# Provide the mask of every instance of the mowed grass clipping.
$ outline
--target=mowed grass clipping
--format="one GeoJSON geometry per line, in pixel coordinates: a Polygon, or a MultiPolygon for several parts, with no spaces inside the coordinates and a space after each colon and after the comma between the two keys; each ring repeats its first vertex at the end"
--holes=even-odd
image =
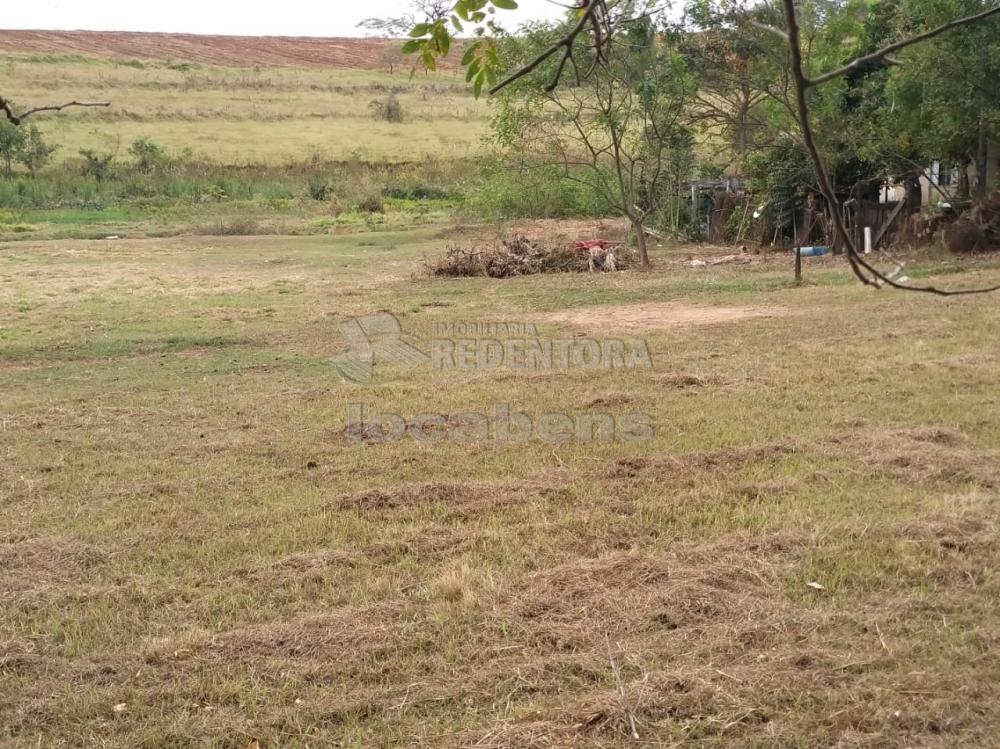
{"type": "MultiPolygon", "coordinates": [[[[428,231],[333,237],[197,237],[155,240],[27,242],[0,246],[0,678],[0,744],[7,746],[188,746],[221,747],[391,746],[570,747],[597,746],[814,747],[991,746],[998,732],[997,493],[1000,481],[999,308],[992,297],[942,299],[864,290],[835,259],[807,265],[808,286],[793,288],[786,257],[738,267],[688,268],[689,248],[657,253],[654,272],[443,281],[422,275],[423,258],[443,251],[445,242],[428,231]],[[544,336],[620,335],[621,311],[602,324],[594,305],[657,305],[655,309],[767,308],[765,316],[644,329],[655,370],[435,372],[429,369],[380,369],[370,387],[344,382],[327,359],[345,348],[339,323],[383,308],[398,314],[407,333],[427,341],[436,322],[534,322],[544,336]],[[499,401],[527,413],[646,412],[655,418],[655,439],[639,444],[352,443],[344,433],[347,404],[406,415],[492,410],[499,401]],[[560,312],[585,313],[585,324],[552,321],[560,312]]],[[[970,262],[941,281],[971,285],[1000,279],[996,263],[970,262]]]]}

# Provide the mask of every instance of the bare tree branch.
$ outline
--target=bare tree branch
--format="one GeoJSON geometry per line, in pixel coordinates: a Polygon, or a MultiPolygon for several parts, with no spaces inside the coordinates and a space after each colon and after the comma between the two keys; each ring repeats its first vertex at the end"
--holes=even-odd
{"type": "Polygon", "coordinates": [[[589,25],[594,35],[593,45],[597,56],[595,64],[602,58],[605,38],[604,20],[607,16],[606,0],[579,0],[579,4],[576,8],[581,14],[579,20],[566,35],[540,54],[533,60],[491,88],[490,93],[495,94],[519,79],[533,72],[546,61],[562,51],[562,57],[554,78],[544,90],[551,93],[558,85],[563,72],[568,62],[572,61],[575,69],[577,64],[573,58],[573,46],[580,35],[586,30],[589,25]]]}
{"type": "Polygon", "coordinates": [[[9,100],[0,95],[0,109],[11,123],[15,125],[20,125],[24,119],[41,112],[60,111],[72,107],[85,107],[89,108],[100,107],[109,107],[111,102],[87,102],[73,101],[58,105],[51,105],[36,107],[25,111],[19,114],[15,112],[9,100]]]}

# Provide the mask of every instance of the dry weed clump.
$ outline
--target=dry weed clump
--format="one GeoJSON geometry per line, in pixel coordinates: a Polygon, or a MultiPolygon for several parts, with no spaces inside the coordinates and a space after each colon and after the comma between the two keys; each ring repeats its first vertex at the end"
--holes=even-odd
{"type": "MultiPolygon", "coordinates": [[[[430,275],[452,277],[478,277],[505,278],[546,273],[575,272],[581,273],[591,271],[589,253],[569,246],[559,247],[544,247],[522,235],[516,235],[492,245],[482,245],[469,248],[451,246],[442,258],[428,264],[430,275]]],[[[616,270],[626,270],[631,264],[631,254],[623,248],[614,248],[616,270]]]]}

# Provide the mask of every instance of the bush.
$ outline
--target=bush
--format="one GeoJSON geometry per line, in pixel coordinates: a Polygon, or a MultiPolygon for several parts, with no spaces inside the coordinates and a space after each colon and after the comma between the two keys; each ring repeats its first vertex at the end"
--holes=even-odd
{"type": "Polygon", "coordinates": [[[23,129],[9,122],[6,117],[0,117],[0,159],[3,163],[5,175],[11,176],[13,165],[24,148],[26,140],[26,135],[23,129]]]}
{"type": "Polygon", "coordinates": [[[36,126],[32,125],[27,128],[24,144],[18,156],[18,160],[27,168],[33,178],[38,171],[46,166],[51,160],[52,154],[57,150],[57,146],[50,145],[45,141],[43,136],[36,126]]]}
{"type": "Polygon", "coordinates": [[[814,189],[815,179],[812,165],[807,156],[798,145],[786,139],[750,153],[746,161],[747,191],[765,206],[765,222],[784,232],[791,232],[793,228],[795,207],[803,201],[814,189]]]}
{"type": "Polygon", "coordinates": [[[328,181],[313,178],[308,181],[307,190],[310,198],[316,201],[325,201],[330,198],[332,191],[332,187],[328,181]]]}
{"type": "Polygon", "coordinates": [[[506,167],[498,161],[492,161],[484,167],[483,180],[477,189],[469,197],[468,206],[477,213],[490,218],[575,218],[604,217],[614,213],[603,198],[596,190],[568,178],[556,167],[541,167],[536,169],[515,171],[506,167]]]}
{"type": "Polygon", "coordinates": [[[372,101],[369,106],[375,119],[395,123],[402,123],[405,117],[402,104],[395,93],[390,93],[382,99],[372,101]]]}
{"type": "Polygon", "coordinates": [[[359,202],[357,206],[357,211],[364,213],[380,213],[384,212],[384,205],[382,196],[376,193],[364,196],[359,202]]]}
{"type": "Polygon", "coordinates": [[[144,137],[135,140],[129,148],[129,152],[135,160],[135,170],[141,174],[151,174],[164,171],[170,166],[171,160],[164,148],[144,137]]]}
{"type": "Polygon", "coordinates": [[[410,186],[397,186],[387,187],[383,192],[383,196],[390,199],[403,200],[443,200],[449,198],[450,194],[447,190],[437,187],[421,184],[410,186]]]}
{"type": "Polygon", "coordinates": [[[114,170],[114,164],[115,154],[100,154],[90,149],[86,149],[79,152],[84,161],[83,174],[94,178],[100,183],[111,176],[114,170]]]}
{"type": "Polygon", "coordinates": [[[251,236],[274,233],[273,229],[262,227],[253,217],[235,217],[221,218],[211,223],[195,227],[193,233],[200,235],[219,236],[251,236]]]}

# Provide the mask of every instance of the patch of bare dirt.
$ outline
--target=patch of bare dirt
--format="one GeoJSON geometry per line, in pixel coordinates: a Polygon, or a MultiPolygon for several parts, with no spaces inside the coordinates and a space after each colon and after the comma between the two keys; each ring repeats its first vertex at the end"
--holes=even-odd
{"type": "Polygon", "coordinates": [[[676,302],[659,302],[625,305],[580,308],[548,314],[542,317],[543,321],[567,325],[590,331],[633,331],[665,329],[735,322],[748,319],[776,317],[788,314],[787,309],[779,306],[720,306],[694,305],[676,302]]]}
{"type": "Polygon", "coordinates": [[[390,48],[400,46],[398,41],[372,38],[254,37],[134,32],[0,30],[0,45],[6,53],[76,54],[99,58],[182,61],[238,67],[269,66],[307,68],[352,69],[385,69],[381,53],[390,48]]]}

